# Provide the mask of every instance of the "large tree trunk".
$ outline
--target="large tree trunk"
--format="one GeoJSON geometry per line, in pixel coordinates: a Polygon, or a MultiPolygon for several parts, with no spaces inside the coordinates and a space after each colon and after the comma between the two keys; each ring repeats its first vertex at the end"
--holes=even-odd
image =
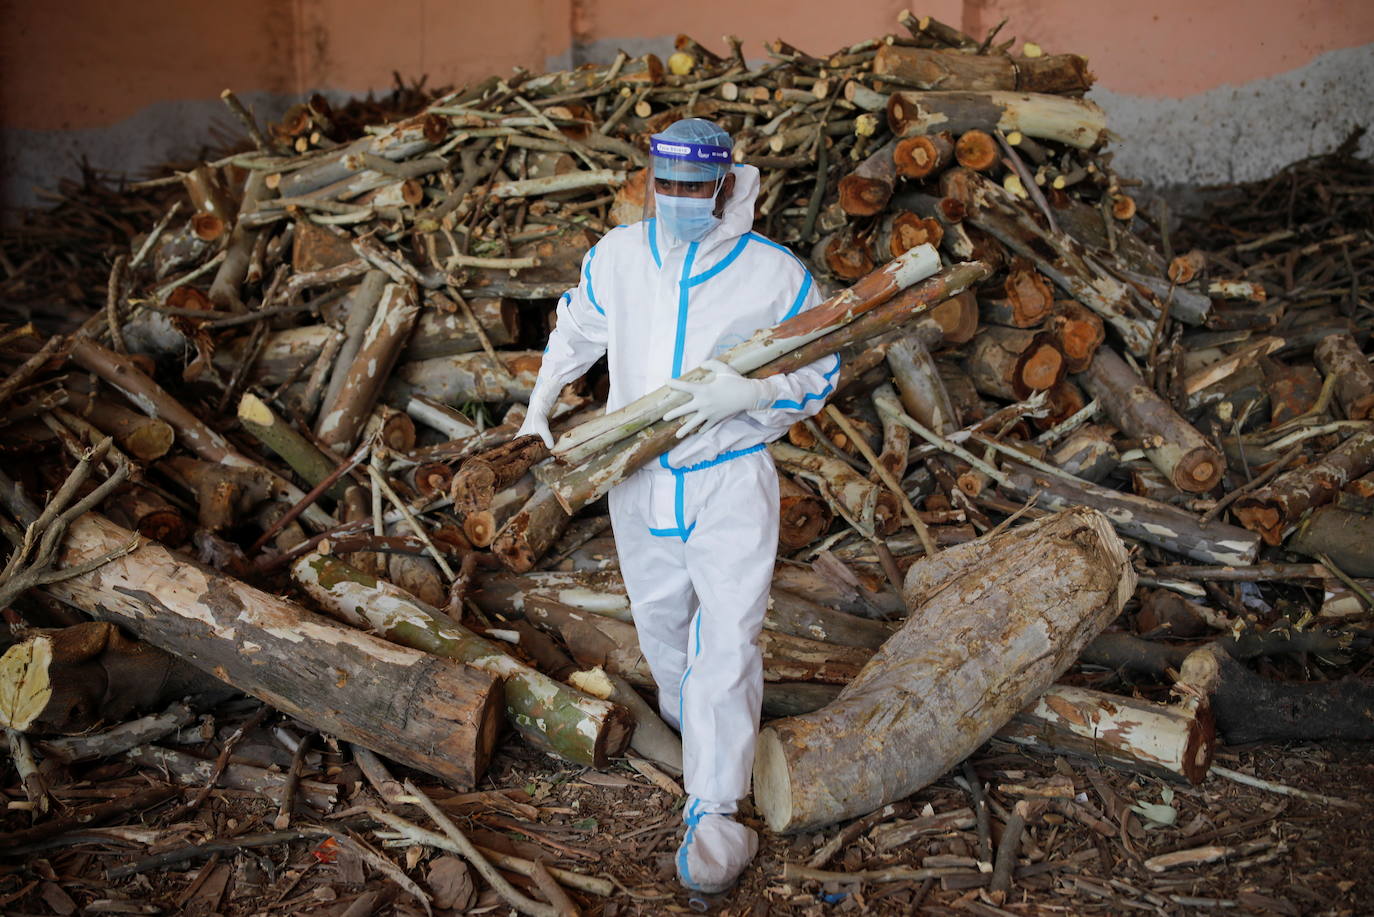
{"type": "MultiPolygon", "coordinates": [[[[253,588],[153,543],[139,548],[91,572],[44,587],[50,594],[98,617],[124,625],[147,642],[182,657],[224,681],[317,728],[463,787],[474,787],[484,773],[501,727],[502,690],[499,679],[486,672],[403,647],[333,623],[291,602],[253,588]]],[[[135,535],[92,512],[73,523],[64,546],[62,566],[74,566],[127,546],[135,535]]]]}
{"type": "Polygon", "coordinates": [[[864,813],[922,788],[973,751],[1072,665],[1082,647],[1118,614],[1134,590],[1136,578],[1124,546],[1102,514],[1083,508],[1051,516],[981,542],[950,550],[964,561],[933,589],[918,589],[920,561],[908,575],[907,601],[912,615],[832,704],[815,713],[772,723],[760,736],[754,774],[754,799],[772,831],[803,831],[864,813]]]}
{"type": "Polygon", "coordinates": [[[312,553],[297,560],[292,567],[293,576],[322,607],[350,625],[374,631],[396,642],[434,655],[458,660],[504,679],[506,715],[514,727],[533,743],[578,764],[605,768],[609,758],[622,753],[632,731],[627,711],[615,705],[585,696],[536,670],[526,666],[483,637],[454,622],[400,588],[366,574],[331,556],[312,553]]]}

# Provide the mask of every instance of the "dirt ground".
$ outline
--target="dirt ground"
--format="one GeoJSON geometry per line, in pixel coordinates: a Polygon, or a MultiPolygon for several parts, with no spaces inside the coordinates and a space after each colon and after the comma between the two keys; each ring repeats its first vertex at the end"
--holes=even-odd
{"type": "MultiPolygon", "coordinates": [[[[836,872],[950,866],[956,875],[932,881],[801,881],[784,878],[784,864],[804,864],[838,829],[794,836],[769,835],[747,806],[743,817],[761,831],[760,853],[735,891],[710,898],[689,895],[676,883],[672,859],[681,836],[680,800],[623,764],[602,772],[570,767],[510,739],[491,768],[480,803],[434,786],[423,787],[477,842],[585,875],[608,878],[616,891],[608,897],[571,892],[581,913],[595,915],[702,913],[729,915],[914,914],[1206,914],[1340,915],[1374,913],[1374,838],[1367,813],[1374,810],[1374,747],[1333,743],[1221,750],[1215,763],[1239,772],[1346,801],[1348,809],[1245,786],[1214,774],[1201,787],[1187,787],[1072,760],[1029,756],[1008,747],[984,747],[972,760],[995,814],[1037,794],[1070,792],[1081,821],[1051,809],[1030,821],[1011,894],[1001,903],[982,887],[987,877],[977,871],[979,836],[974,828],[934,830],[883,853],[876,844],[881,825],[839,850],[825,868],[836,872]],[[1209,846],[1226,860],[1153,872],[1144,865],[1151,856],[1209,846]],[[1142,807],[1119,819],[1112,814],[1133,803],[1142,807]]],[[[61,845],[33,851],[1,851],[0,912],[7,914],[202,914],[423,915],[419,901],[374,866],[320,836],[225,851],[111,881],[106,872],[166,850],[180,850],[213,838],[242,841],[271,830],[276,808],[248,791],[216,791],[199,811],[165,825],[166,805],[121,828],[95,829],[68,836],[61,845]]],[[[432,889],[433,850],[385,850],[376,825],[358,820],[360,805],[376,801],[344,757],[326,754],[320,766],[341,791],[332,821],[298,814],[296,825],[329,824],[407,868],[406,875],[432,889]]],[[[109,763],[96,765],[57,793],[58,799],[82,806],[149,783],[149,770],[109,763]]],[[[969,807],[970,796],[952,774],[911,797],[910,819],[969,807]]],[[[435,908],[434,914],[506,914],[511,910],[481,881],[468,910],[435,908]]],[[[394,810],[416,824],[430,825],[419,809],[404,804],[394,810]]],[[[3,827],[22,828],[28,816],[11,808],[3,827]]],[[[529,879],[510,877],[533,894],[529,879]]]]}

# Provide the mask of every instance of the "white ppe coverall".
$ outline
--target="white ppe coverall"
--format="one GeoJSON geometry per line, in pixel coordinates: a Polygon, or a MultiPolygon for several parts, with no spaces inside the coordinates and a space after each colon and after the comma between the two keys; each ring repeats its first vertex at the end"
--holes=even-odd
{"type": "MultiPolygon", "coordinates": [[[[729,815],[748,791],[762,696],[762,662],[758,645],[776,554],[779,510],[778,479],[766,446],[794,423],[819,411],[839,378],[840,358],[830,355],[792,373],[767,378],[773,397],[765,408],[743,412],[680,441],[674,449],[634,473],[609,493],[611,520],[640,645],[659,688],[659,711],[682,732],[688,850],[697,818],[706,813],[729,815]]],[[[752,336],[816,304],[822,297],[802,263],[785,248],[751,231],[760,175],[754,166],[736,165],[735,186],[719,223],[699,242],[670,244],[654,220],[613,229],[584,257],[581,284],[562,296],[536,388],[555,392],[607,353],[610,377],[607,411],[614,411],[752,336]]]]}

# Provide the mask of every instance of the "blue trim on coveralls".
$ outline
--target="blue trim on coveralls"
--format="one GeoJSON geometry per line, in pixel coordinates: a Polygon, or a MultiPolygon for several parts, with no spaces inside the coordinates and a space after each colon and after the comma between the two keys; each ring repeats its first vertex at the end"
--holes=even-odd
{"type": "Polygon", "coordinates": [[[658,268],[662,269],[662,261],[660,256],[656,239],[656,216],[648,220],[648,233],[650,249],[653,258],[658,268]]]}
{"type": "Polygon", "coordinates": [[[689,807],[684,819],[688,827],[681,847],[678,854],[678,871],[685,884],[694,890],[700,890],[691,876],[688,861],[688,850],[703,813],[693,812],[702,802],[695,798],[689,807]]]}
{"type": "Polygon", "coordinates": [[[589,250],[583,270],[583,276],[587,291],[587,296],[594,309],[604,317],[606,313],[597,302],[594,292],[591,275],[591,263],[597,249],[595,246],[589,250]]]}
{"type": "Polygon", "coordinates": [[[812,288],[813,282],[810,272],[804,272],[804,280],[794,301],[788,311],[780,321],[786,321],[798,314],[804,302],[807,295],[812,288]]]}
{"type": "Polygon", "coordinates": [[[834,389],[834,378],[838,373],[841,366],[841,360],[838,354],[835,354],[835,367],[824,375],[829,384],[821,391],[817,393],[806,393],[800,402],[786,399],[778,400],[771,405],[769,409],[786,409],[801,410],[809,401],[825,399],[834,389]]]}

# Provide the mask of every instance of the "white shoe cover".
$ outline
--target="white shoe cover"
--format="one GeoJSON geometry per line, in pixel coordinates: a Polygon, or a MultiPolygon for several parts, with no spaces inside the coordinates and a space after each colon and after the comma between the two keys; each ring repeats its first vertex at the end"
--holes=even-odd
{"type": "Polygon", "coordinates": [[[707,894],[719,893],[731,888],[756,854],[758,846],[758,837],[754,830],[736,821],[729,815],[705,813],[689,817],[685,836],[676,856],[677,871],[680,881],[687,888],[707,894]]]}

